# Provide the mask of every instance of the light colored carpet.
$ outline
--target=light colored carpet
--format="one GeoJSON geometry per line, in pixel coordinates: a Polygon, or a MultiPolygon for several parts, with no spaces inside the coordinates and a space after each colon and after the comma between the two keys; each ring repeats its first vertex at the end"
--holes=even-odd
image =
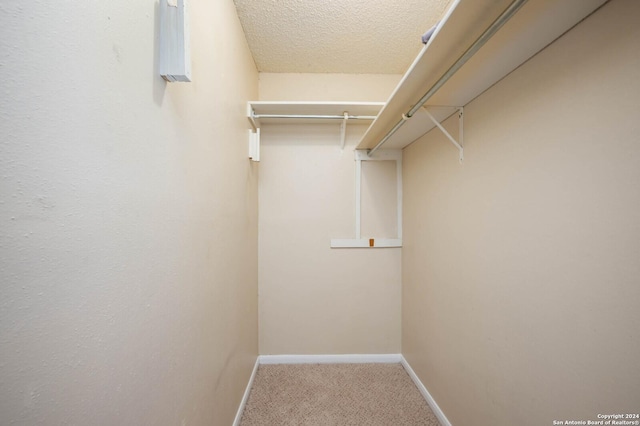
{"type": "Polygon", "coordinates": [[[239,426],[321,425],[326,426],[348,425],[387,426],[414,425],[439,426],[437,419],[401,364],[302,364],[298,365],[260,365],[239,426]]]}

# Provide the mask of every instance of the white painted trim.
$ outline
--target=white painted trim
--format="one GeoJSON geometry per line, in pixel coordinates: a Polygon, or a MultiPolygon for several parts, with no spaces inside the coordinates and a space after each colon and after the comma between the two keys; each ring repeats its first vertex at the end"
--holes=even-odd
{"type": "Polygon", "coordinates": [[[403,176],[402,166],[403,162],[402,157],[402,150],[400,153],[400,158],[396,160],[396,170],[397,192],[397,237],[400,241],[401,246],[402,245],[403,231],[403,176]]]}
{"type": "Polygon", "coordinates": [[[260,358],[258,355],[252,372],[250,378],[239,407],[232,426],[239,426],[250,392],[260,363],[260,358]]]}
{"type": "Polygon", "coordinates": [[[234,421],[232,426],[239,426],[240,421],[250,393],[257,371],[259,365],[288,364],[333,364],[356,363],[387,363],[391,364],[400,363],[412,380],[436,416],[442,426],[451,426],[451,424],[445,415],[416,374],[402,354],[341,354],[337,355],[262,355],[258,356],[234,421]]]}
{"type": "Polygon", "coordinates": [[[330,364],[353,363],[400,363],[402,359],[402,354],[342,354],[340,355],[261,355],[259,358],[259,364],[330,364]]]}
{"type": "MultiPolygon", "coordinates": [[[[362,165],[360,160],[356,160],[355,169],[355,186],[355,229],[356,239],[361,239],[361,189],[362,169],[362,165]]],[[[331,246],[333,248],[333,241],[331,246]]]]}
{"type": "Polygon", "coordinates": [[[418,377],[404,357],[401,354],[401,363],[404,368],[415,384],[419,390],[438,419],[442,426],[451,426],[451,424],[448,420],[443,412],[418,377]]]}

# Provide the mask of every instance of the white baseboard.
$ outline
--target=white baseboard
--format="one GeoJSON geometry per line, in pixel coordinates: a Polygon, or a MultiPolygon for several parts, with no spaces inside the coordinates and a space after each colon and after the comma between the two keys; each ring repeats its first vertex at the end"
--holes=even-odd
{"type": "Polygon", "coordinates": [[[418,377],[404,357],[405,356],[401,356],[401,363],[425,399],[442,426],[451,426],[451,424],[446,417],[443,412],[418,377]]]}
{"type": "Polygon", "coordinates": [[[256,360],[255,364],[248,383],[233,423],[233,426],[239,426],[249,395],[257,372],[258,367],[260,363],[260,356],[256,360]]]}
{"type": "Polygon", "coordinates": [[[402,354],[344,354],[340,355],[263,355],[259,356],[259,360],[260,364],[328,364],[351,363],[400,363],[402,359],[402,354]]]}
{"type": "Polygon", "coordinates": [[[240,421],[251,390],[259,364],[325,364],[348,363],[400,363],[413,381],[424,398],[436,416],[442,426],[452,426],[440,408],[404,357],[400,354],[345,354],[341,355],[262,355],[258,356],[243,397],[232,426],[239,426],[240,421]]]}

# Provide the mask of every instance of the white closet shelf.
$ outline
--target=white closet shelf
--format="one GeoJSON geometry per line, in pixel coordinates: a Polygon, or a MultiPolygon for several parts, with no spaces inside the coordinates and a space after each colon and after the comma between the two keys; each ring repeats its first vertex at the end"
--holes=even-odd
{"type": "Polygon", "coordinates": [[[248,117],[254,128],[258,128],[265,124],[277,123],[282,124],[320,124],[333,123],[340,124],[347,112],[348,122],[360,122],[369,123],[373,121],[385,104],[384,102],[315,102],[295,101],[291,102],[285,101],[248,101],[248,117]]]}
{"type": "Polygon", "coordinates": [[[344,149],[346,137],[346,130],[347,122],[361,122],[367,125],[374,120],[379,112],[384,107],[384,102],[328,102],[280,101],[248,101],[247,116],[254,130],[249,132],[249,158],[253,161],[260,161],[260,129],[262,125],[271,123],[278,124],[321,124],[336,123],[341,125],[340,146],[344,149]]]}
{"type": "MultiPolygon", "coordinates": [[[[605,0],[529,0],[463,65],[426,101],[425,105],[438,121],[444,120],[483,92],[563,34],[607,1],[605,0]]],[[[359,143],[357,149],[373,150],[400,121],[405,121],[401,126],[380,148],[404,148],[436,126],[420,107],[410,119],[405,116],[454,64],[494,21],[512,4],[512,0],[456,0],[443,19],[428,43],[421,51],[359,143]]]]}

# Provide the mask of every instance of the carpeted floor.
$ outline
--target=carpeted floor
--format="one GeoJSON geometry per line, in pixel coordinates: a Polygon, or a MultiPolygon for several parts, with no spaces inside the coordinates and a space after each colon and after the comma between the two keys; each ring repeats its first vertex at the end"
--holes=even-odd
{"type": "Polygon", "coordinates": [[[324,426],[352,425],[383,426],[419,425],[439,426],[437,419],[401,364],[301,364],[297,365],[260,365],[239,426],[283,426],[287,425],[324,426]]]}

